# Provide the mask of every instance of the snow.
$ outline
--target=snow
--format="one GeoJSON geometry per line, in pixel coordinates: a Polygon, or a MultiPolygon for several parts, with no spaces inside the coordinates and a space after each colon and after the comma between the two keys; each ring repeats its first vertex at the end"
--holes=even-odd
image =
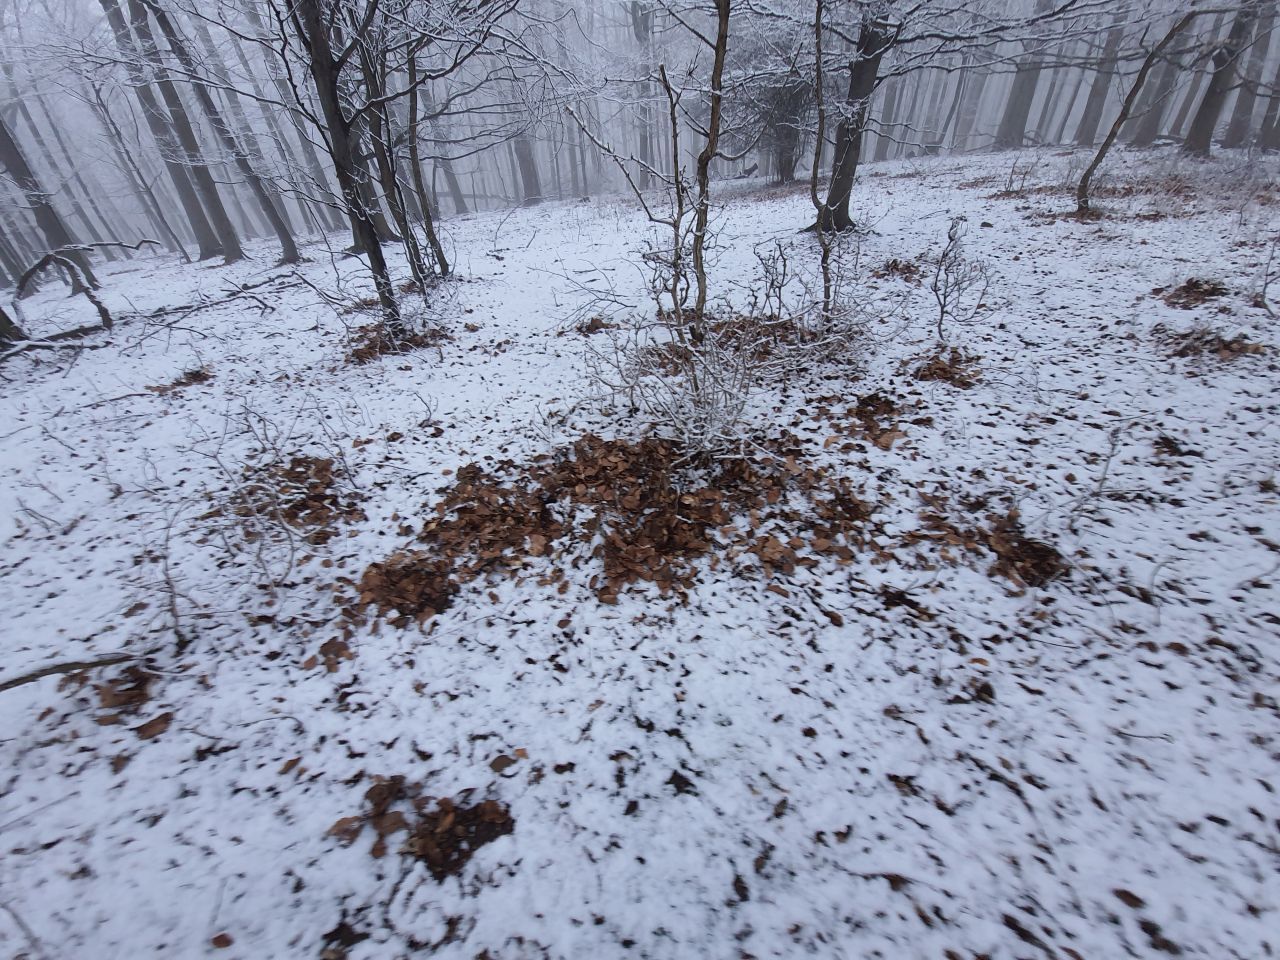
{"type": "MultiPolygon", "coordinates": [[[[1254,302],[1278,219],[1268,191],[1246,204],[1224,188],[1244,160],[1184,169],[1201,193],[1101,195],[1096,223],[1044,216],[1070,210],[1066,178],[1085,158],[1046,153],[1019,195],[1001,196],[1011,156],[879,163],[859,174],[864,296],[902,308],[872,334],[861,379],[822,369],[762,392],[752,408],[759,424],[801,436],[813,462],[851,478],[875,508],[870,527],[881,549],[768,578],[749,554],[703,563],[685,603],[638,584],[606,606],[589,587],[590,557],[530,559],[522,575],[476,581],[424,629],[369,622],[346,637],[352,656],[326,668],[320,645],[345,635],[341,612],[366,566],[408,544],[458,467],[545,454],[586,432],[632,437],[638,428],[592,398],[577,321],[591,312],[584,284],[641,303],[644,277],[633,264],[648,227],[629,203],[563,204],[447,222],[459,277],[432,303],[454,336],[440,347],[356,367],[344,361],[348,331],[374,318],[326,304],[317,288],[348,303],[371,292],[356,263],[316,244],[302,275],[271,266],[268,247],[237,266],[185,266],[157,258],[102,270],[106,302],[122,321],[83,352],[31,353],[0,366],[0,594],[5,680],[48,665],[134,652],[158,675],[140,711],[112,723],[96,689],[121,668],[95,669],[83,685],[56,676],[0,692],[0,943],[8,955],[75,957],[402,957],[969,957],[1270,956],[1278,945],[1277,673],[1280,431],[1275,322],[1254,302]],[[403,775],[429,797],[495,798],[516,824],[441,884],[398,847],[374,859],[369,826],[347,847],[328,833],[379,776],[403,775]],[[232,516],[211,514],[250,465],[298,453],[332,458],[365,514],[323,545],[241,537],[232,516]],[[955,214],[968,216],[968,250],[992,270],[991,309],[951,338],[979,358],[980,382],[970,389],[913,379],[903,368],[931,349],[928,287],[867,275],[886,260],[936,253],[955,214]],[[990,575],[993,554],[919,539],[927,509],[966,529],[1015,504],[1030,536],[1056,546],[1072,569],[1041,588],[990,575]],[[894,396],[904,437],[889,446],[832,444],[816,397],[894,396]],[[1269,346],[1265,354],[1173,359],[1156,330],[1206,324],[1269,346]],[[1195,276],[1222,281],[1229,294],[1184,311],[1151,294],[1195,276]],[[182,316],[142,316],[267,280],[248,295],[182,316]],[[213,379],[165,393],[147,391],[202,366],[213,379]],[[537,581],[561,561],[571,584],[564,594],[537,581]],[[167,711],[173,722],[149,740],[133,729],[167,711]],[[177,652],[173,614],[190,645],[177,652]],[[364,938],[341,945],[340,924],[364,938]]],[[[757,245],[776,238],[812,264],[807,193],[734,183],[720,221],[713,287],[744,303],[757,245]]],[[[36,336],[83,322],[80,305],[49,292],[22,305],[36,336]]],[[[1170,160],[1121,154],[1112,184],[1170,177],[1170,160]]]]}

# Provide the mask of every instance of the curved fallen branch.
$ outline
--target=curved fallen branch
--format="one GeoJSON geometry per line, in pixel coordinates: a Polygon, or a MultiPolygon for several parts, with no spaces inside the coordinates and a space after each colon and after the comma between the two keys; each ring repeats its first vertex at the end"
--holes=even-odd
{"type": "Polygon", "coordinates": [[[115,654],[97,660],[87,661],[76,661],[48,666],[7,680],[0,681],[0,693],[55,675],[62,675],[137,660],[142,657],[134,654],[115,654]]]}

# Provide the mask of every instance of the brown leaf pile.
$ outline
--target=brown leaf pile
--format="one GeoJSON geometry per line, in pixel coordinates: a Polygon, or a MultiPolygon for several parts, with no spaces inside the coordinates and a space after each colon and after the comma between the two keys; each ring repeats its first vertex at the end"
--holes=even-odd
{"type": "Polygon", "coordinates": [[[978,380],[976,357],[958,348],[940,349],[924,358],[923,362],[914,368],[912,374],[916,380],[946,382],[963,389],[974,386],[978,380]]]}
{"type": "Polygon", "coordinates": [[[207,368],[199,367],[185,372],[168,384],[146,386],[145,390],[162,395],[167,395],[189,386],[207,383],[212,380],[213,375],[207,368]]]}
{"type": "Polygon", "coordinates": [[[998,556],[992,568],[992,574],[1002,575],[1018,584],[1037,587],[1044,586],[1067,571],[1067,563],[1058,550],[1051,545],[1028,537],[1022,527],[1016,510],[1011,510],[1008,514],[998,519],[986,535],[987,546],[998,556]]]}
{"type": "Polygon", "coordinates": [[[1264,345],[1250,340],[1241,334],[1227,340],[1219,331],[1208,328],[1199,328],[1180,333],[1172,331],[1162,325],[1157,325],[1152,333],[1162,342],[1172,357],[1183,359],[1209,356],[1226,361],[1249,355],[1263,355],[1268,350],[1264,345]]]}
{"type": "Polygon", "coordinates": [[[404,830],[408,836],[400,852],[424,862],[432,876],[439,882],[452,875],[458,875],[480,847],[514,831],[514,822],[507,807],[490,798],[473,805],[447,797],[435,800],[436,809],[430,810],[431,799],[420,796],[421,784],[407,783],[404,776],[375,777],[375,783],[365,793],[365,808],[360,814],[338,820],[327,832],[345,845],[353,844],[367,824],[375,831],[376,839],[370,851],[372,857],[381,858],[387,853],[387,838],[404,830]],[[412,823],[403,808],[406,803],[413,818],[412,823]]]}
{"type": "Polygon", "coordinates": [[[387,330],[384,324],[376,323],[359,327],[354,331],[353,344],[347,355],[348,361],[359,366],[385,356],[399,355],[426,348],[438,348],[451,338],[443,328],[429,327],[423,330],[402,333],[394,335],[387,330]]]}
{"type": "Polygon", "coordinates": [[[888,260],[880,267],[872,270],[872,276],[881,279],[895,277],[913,285],[918,285],[921,281],[921,266],[917,261],[893,258],[888,260]]]}
{"type": "Polygon", "coordinates": [[[459,586],[450,576],[450,563],[413,551],[401,551],[382,561],[373,563],[365,571],[358,585],[360,606],[374,605],[381,615],[392,610],[398,611],[405,624],[411,619],[423,620],[442,612],[450,606],[459,586]]]}
{"type": "Polygon", "coordinates": [[[150,699],[150,686],[156,680],[156,675],[137,665],[131,665],[123,670],[119,675],[96,686],[101,706],[122,713],[134,714],[150,699]]]}
{"type": "Polygon", "coordinates": [[[590,336],[608,329],[616,328],[616,324],[607,321],[603,316],[596,315],[588,319],[583,321],[576,325],[575,329],[577,333],[583,336],[590,336]]]}
{"type": "MultiPolygon", "coordinates": [[[[399,625],[443,611],[460,584],[491,572],[515,572],[530,558],[567,555],[588,544],[602,568],[590,581],[601,602],[614,603],[624,586],[642,581],[656,584],[662,592],[684,593],[692,586],[697,561],[731,546],[755,555],[766,570],[788,573],[799,563],[797,549],[808,548],[807,564],[815,563],[815,553],[851,559],[869,511],[847,481],[801,463],[795,454],[782,450],[770,461],[727,460],[703,472],[682,466],[677,445],[661,438],[631,442],[586,435],[568,448],[524,466],[505,461],[493,472],[473,464],[461,469],[417,537],[420,546],[369,566],[360,582],[357,608],[375,606],[380,614],[396,609],[399,625]],[[804,507],[789,506],[783,494],[801,493],[804,507]]],[[[568,585],[557,567],[545,582],[568,585]]]]}
{"type": "Polygon", "coordinates": [[[909,532],[904,539],[907,544],[926,541],[959,548],[971,554],[981,554],[984,548],[997,557],[989,570],[990,576],[1003,576],[1019,587],[1044,586],[1068,571],[1068,564],[1059,551],[1050,544],[1028,537],[1022,527],[1017,511],[1012,509],[1003,514],[995,513],[986,515],[986,528],[962,526],[945,515],[943,505],[937,498],[922,495],[929,508],[919,513],[924,529],[909,532]]]}
{"type": "Polygon", "coordinates": [[[480,847],[514,831],[514,822],[507,808],[491,798],[472,806],[460,805],[447,798],[440,798],[437,810],[425,813],[413,828],[402,850],[423,862],[437,883],[452,875],[458,875],[480,847]]]}
{"type": "Polygon", "coordinates": [[[1163,288],[1157,288],[1152,291],[1153,294],[1161,297],[1165,303],[1172,307],[1189,310],[1227,294],[1229,289],[1219,281],[1201,278],[1190,278],[1182,284],[1168,291],[1163,288]]]}
{"type": "MultiPolygon", "coordinates": [[[[269,517],[303,533],[306,541],[313,544],[327,543],[335,534],[338,521],[353,522],[366,519],[356,493],[336,489],[333,459],[296,454],[286,463],[275,462],[247,467],[244,471],[247,483],[237,492],[229,507],[216,509],[205,516],[218,516],[227,510],[239,517],[269,517]]],[[[251,541],[260,534],[249,529],[247,535],[251,541]]]]}

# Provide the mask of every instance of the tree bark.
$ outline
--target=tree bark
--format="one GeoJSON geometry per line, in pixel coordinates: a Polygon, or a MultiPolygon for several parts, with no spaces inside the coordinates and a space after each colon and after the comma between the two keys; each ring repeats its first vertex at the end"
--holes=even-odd
{"type": "Polygon", "coordinates": [[[887,84],[888,88],[884,98],[879,120],[876,127],[876,138],[875,147],[872,157],[873,161],[882,161],[888,159],[888,155],[894,141],[893,131],[896,119],[897,102],[902,85],[901,79],[897,79],[887,84]]]}
{"type": "Polygon", "coordinates": [[[1278,65],[1270,87],[1271,93],[1268,99],[1266,108],[1259,132],[1258,143],[1263,150],[1274,150],[1280,148],[1280,65],[1278,65]]]}
{"type": "Polygon", "coordinates": [[[527,135],[522,134],[514,139],[513,145],[521,186],[521,205],[526,207],[538,204],[543,198],[541,185],[532,142],[527,135]]]}
{"type": "Polygon", "coordinates": [[[1098,62],[1097,69],[1074,140],[1077,146],[1089,147],[1094,145],[1109,94],[1117,74],[1117,54],[1123,38],[1124,29],[1122,25],[1116,24],[1110,29],[1100,58],[1098,62]]]}
{"type": "Polygon", "coordinates": [[[695,178],[697,188],[691,257],[696,279],[695,322],[695,341],[700,338],[708,295],[708,287],[705,263],[705,248],[710,209],[710,195],[709,186],[711,161],[717,156],[723,100],[723,76],[727,50],[731,0],[714,0],[717,17],[717,24],[710,81],[710,108],[705,141],[697,159],[695,178]]]}
{"type": "Polygon", "coordinates": [[[196,96],[206,114],[210,124],[222,146],[231,156],[236,167],[249,185],[260,208],[277,237],[281,247],[280,264],[294,264],[301,259],[292,231],[284,219],[268,185],[253,167],[246,152],[232,133],[205,84],[197,79],[196,65],[185,44],[167,15],[153,0],[145,0],[175,57],[192,79],[191,83],[196,96]]]}
{"type": "Polygon", "coordinates": [[[885,20],[867,18],[862,22],[854,60],[849,64],[849,80],[845,104],[845,115],[837,130],[832,176],[827,198],[817,225],[818,229],[842,231],[854,227],[848,211],[853,183],[860,157],[870,98],[874,91],[882,58],[895,40],[895,31],[885,20]]]}
{"type": "Polygon", "coordinates": [[[199,260],[211,259],[223,253],[222,247],[208,220],[186,169],[178,159],[179,153],[170,119],[158,102],[137,61],[135,46],[122,12],[116,0],[99,0],[109,23],[124,64],[126,74],[142,108],[143,114],[197,243],[199,260]]]}
{"type": "Polygon", "coordinates": [[[1213,70],[1198,109],[1193,119],[1183,146],[1183,153],[1195,156],[1209,156],[1213,135],[1229,92],[1235,78],[1239,59],[1250,35],[1257,15],[1257,5],[1251,2],[1239,8],[1226,39],[1214,52],[1212,58],[1213,70]]]}
{"type": "Polygon", "coordinates": [[[1154,65],[1165,49],[1187,26],[1196,16],[1195,12],[1185,14],[1174,24],[1163,38],[1150,52],[1144,60],[1132,85],[1122,104],[1120,111],[1094,158],[1083,174],[1077,188],[1077,213],[1086,213],[1090,208],[1089,191],[1092,177],[1118,137],[1121,129],[1127,120],[1154,65]]]}
{"type": "Polygon", "coordinates": [[[1276,13],[1274,4],[1269,4],[1259,21],[1242,84],[1238,92],[1231,117],[1222,140],[1222,146],[1228,148],[1243,146],[1248,142],[1253,131],[1252,118],[1257,99],[1258,89],[1269,48],[1276,13]]]}
{"type": "Polygon", "coordinates": [[[151,66],[156,85],[164,101],[175,132],[180,151],[220,245],[224,262],[231,263],[244,258],[237,232],[231,222],[217,189],[217,185],[202,156],[199,143],[178,90],[168,75],[152,34],[146,8],[139,0],[128,0],[130,24],[142,56],[151,66]]]}
{"type": "Polygon", "coordinates": [[[432,208],[432,197],[426,189],[422,169],[419,144],[419,96],[416,57],[412,52],[409,56],[409,109],[408,132],[411,171],[426,235],[441,277],[449,276],[450,267],[435,229],[432,208]]]}
{"type": "Polygon", "coordinates": [[[1141,113],[1130,144],[1135,147],[1148,147],[1152,145],[1161,132],[1163,120],[1176,85],[1180,64],[1171,56],[1166,56],[1156,74],[1151,95],[1141,113]]]}
{"type": "MultiPolygon", "coordinates": [[[[8,172],[24,195],[50,251],[58,250],[75,245],[74,241],[59,213],[53,208],[48,194],[44,191],[4,119],[0,115],[0,163],[8,172]]],[[[97,287],[98,283],[89,265],[88,258],[82,253],[66,254],[80,269],[87,283],[92,287],[97,287]]],[[[73,292],[84,292],[73,275],[73,292]]]]}
{"type": "Polygon", "coordinates": [[[371,214],[362,197],[358,169],[357,140],[341,106],[340,77],[341,64],[336,58],[330,40],[329,26],[320,0],[296,0],[294,8],[295,24],[309,50],[308,67],[325,122],[325,136],[342,196],[351,217],[356,240],[367,257],[382,310],[384,327],[390,336],[399,337],[407,334],[371,214]]]}
{"type": "Polygon", "coordinates": [[[180,239],[165,216],[161,205],[125,143],[123,136],[99,90],[95,87],[92,97],[85,95],[85,100],[90,104],[103,126],[121,167],[125,172],[140,202],[155,226],[166,236],[173,251],[178,253],[186,263],[190,263],[191,259],[180,239]]]}

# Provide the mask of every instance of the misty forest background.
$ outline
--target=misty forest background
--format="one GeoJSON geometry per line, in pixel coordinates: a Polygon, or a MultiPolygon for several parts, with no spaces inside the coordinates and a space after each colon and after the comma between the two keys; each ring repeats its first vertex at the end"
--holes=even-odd
{"type": "MultiPolygon", "coordinates": [[[[247,239],[271,239],[282,263],[296,262],[309,241],[346,231],[375,274],[386,273],[378,244],[403,244],[414,282],[447,276],[450,264],[436,224],[472,212],[649,189],[707,169],[712,178],[758,176],[780,183],[812,179],[822,187],[827,224],[847,229],[850,186],[858,164],[908,156],[1115,142],[1141,147],[1170,142],[1199,157],[1219,146],[1264,151],[1280,148],[1280,45],[1271,43],[1277,9],[1265,0],[1220,5],[1076,0],[1005,3],[877,2],[663,4],[531,2],[338,2],[185,4],[176,0],[101,0],[95,3],[8,0],[0,14],[3,48],[0,105],[0,283],[12,288],[47,252],[102,245],[66,253],[92,287],[92,261],[155,255],[134,245],[148,238],[182,260],[242,259],[247,239]]],[[[395,324],[394,293],[378,284],[389,323],[395,324]]],[[[25,292],[49,280],[33,275],[25,292]]]]}

